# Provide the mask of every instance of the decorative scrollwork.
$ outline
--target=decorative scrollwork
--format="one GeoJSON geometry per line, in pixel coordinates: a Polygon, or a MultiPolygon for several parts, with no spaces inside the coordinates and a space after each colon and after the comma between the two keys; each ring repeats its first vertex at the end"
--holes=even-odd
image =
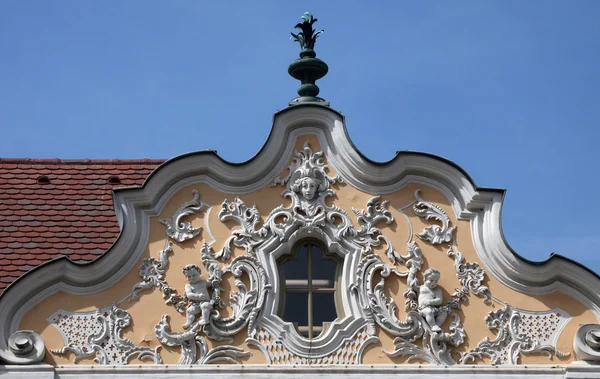
{"type": "Polygon", "coordinates": [[[14,333],[9,337],[7,342],[8,346],[8,350],[0,350],[0,363],[7,364],[32,364],[39,363],[44,359],[45,353],[45,345],[43,340],[39,334],[30,330],[22,330],[14,333]]]}
{"type": "Polygon", "coordinates": [[[588,361],[600,361],[600,325],[596,324],[583,324],[578,329],[574,338],[573,347],[576,355],[578,359],[588,361]]]}
{"type": "Polygon", "coordinates": [[[453,320],[449,327],[450,333],[432,331],[427,325],[426,321],[422,316],[415,312],[409,312],[406,318],[411,318],[420,324],[425,326],[422,336],[422,348],[403,337],[397,337],[394,341],[394,351],[390,352],[384,350],[385,354],[391,357],[402,356],[407,356],[407,362],[417,359],[421,359],[433,364],[439,364],[452,365],[456,363],[452,357],[451,352],[447,345],[459,346],[463,343],[466,335],[460,321],[460,317],[456,314],[452,312],[453,320]]]}
{"type": "Polygon", "coordinates": [[[169,323],[169,316],[165,314],[155,329],[158,340],[170,346],[181,346],[182,354],[179,364],[193,364],[189,362],[204,362],[213,361],[224,354],[233,357],[246,356],[240,350],[232,347],[220,349],[217,355],[208,355],[204,358],[196,356],[203,351],[198,344],[205,344],[198,333],[203,332],[208,337],[215,340],[232,339],[230,338],[248,326],[248,336],[254,335],[255,326],[254,322],[262,307],[265,293],[269,290],[268,278],[258,260],[251,256],[242,256],[235,258],[229,266],[222,270],[216,261],[214,253],[206,244],[203,248],[204,263],[213,285],[213,294],[212,303],[216,307],[211,311],[208,323],[201,318],[191,323],[184,332],[172,332],[169,323]],[[235,283],[238,288],[230,297],[233,314],[229,317],[222,319],[218,310],[220,298],[220,279],[223,273],[231,272],[236,279],[235,283]],[[250,286],[249,290],[240,278],[244,273],[249,276],[250,286]]]}
{"type": "Polygon", "coordinates": [[[154,349],[147,347],[138,347],[130,340],[122,337],[123,330],[131,324],[131,317],[127,311],[121,309],[115,306],[98,310],[93,316],[88,313],[72,313],[64,311],[59,311],[49,318],[63,335],[65,346],[51,352],[62,355],[70,352],[75,353],[74,364],[85,358],[92,358],[98,363],[104,365],[119,365],[126,364],[134,357],[141,359],[151,359],[157,364],[163,364],[159,353],[160,345],[154,349]],[[87,333],[74,327],[84,320],[88,320],[93,318],[95,322],[87,327],[87,333]],[[68,343],[69,339],[77,342],[68,343]],[[71,335],[77,336],[72,339],[71,335]]]}
{"type": "Polygon", "coordinates": [[[160,342],[168,346],[180,346],[182,351],[178,365],[208,364],[217,362],[238,363],[236,358],[251,356],[251,352],[245,352],[237,347],[226,345],[216,347],[208,351],[206,339],[197,335],[199,324],[185,332],[180,333],[176,332],[171,332],[168,315],[163,315],[160,322],[155,327],[155,334],[160,342]]]}
{"type": "Polygon", "coordinates": [[[398,261],[404,261],[395,249],[389,239],[380,232],[380,229],[375,227],[378,222],[383,221],[387,224],[391,224],[394,220],[393,216],[387,208],[389,201],[380,202],[380,196],[375,196],[367,202],[366,211],[353,208],[354,213],[358,216],[358,223],[361,227],[355,235],[361,245],[365,246],[364,253],[368,254],[372,252],[372,247],[381,245],[381,240],[386,244],[387,248],[385,253],[393,265],[398,261]]]}
{"type": "Polygon", "coordinates": [[[395,350],[391,352],[383,351],[390,356],[408,356],[409,361],[418,358],[437,364],[455,364],[447,344],[458,346],[464,342],[465,333],[458,316],[453,310],[460,308],[460,298],[452,298],[446,304],[442,305],[441,291],[437,287],[438,271],[428,270],[425,275],[427,280],[428,275],[437,275],[433,282],[420,284],[416,276],[423,263],[422,254],[416,243],[412,242],[408,246],[408,255],[399,257],[409,270],[402,272],[395,268],[391,269],[378,255],[372,254],[364,256],[360,262],[356,277],[356,281],[351,289],[357,295],[369,325],[368,329],[369,333],[375,333],[375,323],[395,337],[395,350]],[[385,280],[391,273],[406,278],[410,288],[405,292],[407,309],[415,309],[407,313],[406,321],[401,321],[396,317],[397,306],[394,300],[387,297],[384,290],[385,280]],[[443,332],[440,327],[448,315],[453,315],[453,320],[450,326],[450,333],[443,332]],[[380,278],[377,284],[373,287],[373,279],[378,272],[380,278]],[[422,339],[422,348],[414,343],[417,339],[422,339]]]}
{"type": "Polygon", "coordinates": [[[490,363],[494,365],[509,364],[513,365],[518,364],[521,354],[546,354],[550,359],[554,353],[557,357],[567,357],[570,353],[560,352],[556,347],[556,340],[561,329],[570,318],[564,311],[556,309],[545,312],[528,312],[506,305],[503,309],[489,312],[485,320],[490,330],[497,330],[497,338],[491,340],[486,337],[472,350],[461,354],[460,363],[467,364],[486,357],[490,359],[490,363]]]}
{"type": "Polygon", "coordinates": [[[339,175],[331,176],[327,174],[328,169],[323,160],[323,152],[313,153],[308,141],[306,141],[301,151],[295,151],[295,157],[288,168],[289,171],[288,175],[283,178],[275,179],[271,186],[273,187],[279,184],[285,186],[287,183],[289,189],[289,184],[299,184],[298,179],[310,177],[318,179],[321,185],[320,190],[322,191],[328,188],[327,184],[331,184],[343,182],[339,175]]]}
{"type": "Polygon", "coordinates": [[[183,242],[196,236],[201,232],[202,228],[201,227],[193,228],[190,222],[180,220],[185,216],[191,215],[204,209],[204,204],[199,199],[199,192],[194,189],[193,192],[193,199],[181,205],[174,214],[172,219],[164,218],[158,220],[162,223],[167,226],[166,232],[169,237],[174,239],[179,242],[183,242]]]}
{"type": "MultiPolygon", "coordinates": [[[[194,190],[194,198],[180,207],[172,218],[160,220],[167,226],[167,238],[158,258],[145,258],[138,269],[142,280],[134,286],[130,298],[137,299],[142,290],[159,287],[167,303],[186,315],[183,331],[173,331],[167,314],[155,325],[155,334],[161,344],[182,349],[179,364],[203,364],[215,362],[235,362],[251,354],[233,346],[221,345],[209,350],[207,339],[232,342],[233,336],[245,330],[248,343],[258,345],[271,361],[280,359],[267,350],[269,345],[285,354],[285,362],[359,362],[364,345],[377,340],[377,326],[394,336],[394,350],[383,352],[391,357],[404,356],[410,361],[420,359],[433,364],[453,365],[457,363],[453,357],[453,348],[463,345],[466,335],[458,312],[470,292],[489,302],[491,297],[488,287],[484,285],[485,272],[478,263],[467,262],[454,243],[454,227],[442,208],[421,198],[417,189],[413,209],[417,216],[441,223],[426,227],[417,237],[432,244],[452,243],[449,250],[460,286],[447,300],[439,286],[440,272],[432,268],[420,273],[426,259],[417,243],[409,239],[405,255],[397,251],[379,227],[383,223],[390,225],[395,221],[387,201],[378,196],[369,199],[364,209],[352,209],[357,218],[356,228],[347,212],[331,202],[336,192],[331,185],[342,182],[339,177],[328,175],[322,152],[313,153],[307,141],[301,151],[296,152],[287,176],[274,180],[271,186],[286,186],[281,195],[291,201],[276,207],[263,219],[256,205],[249,207],[240,199],[224,200],[218,217],[223,222],[232,221],[239,224],[218,252],[205,242],[200,250],[200,259],[206,271],[207,278],[202,277],[200,266],[192,263],[183,268],[188,282],[182,296],[166,282],[165,276],[172,248],[169,238],[184,242],[201,232],[180,219],[203,209],[198,192],[194,190]],[[350,293],[344,295],[345,317],[332,322],[319,342],[319,358],[315,358],[313,342],[301,337],[294,327],[277,316],[278,296],[272,288],[279,288],[277,258],[302,238],[315,235],[327,241],[344,260],[343,283],[350,283],[350,293]],[[386,294],[385,285],[392,276],[406,281],[404,308],[407,313],[404,320],[399,319],[397,301],[386,294]],[[233,275],[235,287],[229,297],[231,315],[222,318],[222,281],[224,275],[233,275]],[[338,349],[352,349],[352,357],[339,357],[338,349]],[[246,251],[231,260],[233,246],[246,251]]],[[[57,353],[75,352],[75,362],[85,357],[92,357],[102,364],[124,364],[133,356],[161,361],[158,349],[138,347],[120,335],[131,320],[128,313],[114,306],[94,315],[94,327],[82,334],[86,337],[62,348],[57,353]],[[120,353],[109,357],[100,342],[103,337],[120,353]]],[[[543,336],[512,307],[490,313],[486,321],[491,329],[499,328],[499,337],[492,341],[484,340],[474,349],[462,355],[460,363],[487,356],[494,362],[517,362],[519,354],[543,352],[560,356],[549,336],[543,336]]],[[[544,319],[556,335],[566,317],[559,312],[544,319]]],[[[67,313],[58,316],[55,324],[60,324],[67,313]]]]}
{"type": "Polygon", "coordinates": [[[226,318],[212,317],[210,323],[203,329],[209,338],[219,340],[225,339],[239,332],[247,326],[248,328],[248,336],[253,336],[255,332],[255,321],[262,309],[266,293],[271,287],[266,273],[259,260],[251,256],[241,256],[234,259],[230,265],[224,269],[224,272],[231,272],[236,279],[235,284],[239,290],[233,292],[230,298],[233,312],[231,316],[226,318]],[[240,278],[244,272],[248,276],[250,284],[250,290],[240,278]]]}
{"type": "Polygon", "coordinates": [[[218,216],[221,221],[236,221],[242,228],[233,231],[231,236],[227,240],[219,255],[223,259],[228,259],[231,254],[231,243],[238,247],[244,247],[248,254],[254,254],[254,246],[260,245],[263,232],[257,229],[260,219],[260,214],[255,205],[250,208],[239,198],[237,198],[231,203],[226,199],[222,204],[222,208],[218,216]]]}
{"type": "Polygon", "coordinates": [[[416,190],[415,195],[417,202],[413,207],[413,211],[417,216],[422,217],[426,220],[432,219],[441,222],[442,226],[435,224],[425,228],[422,233],[415,234],[422,240],[428,241],[432,244],[440,244],[452,241],[453,233],[456,228],[455,226],[450,226],[451,221],[449,217],[442,208],[430,202],[428,202],[422,199],[419,194],[421,190],[416,190]]]}
{"type": "Polygon", "coordinates": [[[447,253],[447,255],[453,258],[455,263],[454,265],[458,279],[462,287],[462,291],[464,294],[471,292],[477,296],[483,297],[485,304],[491,304],[491,294],[489,288],[481,283],[485,280],[485,271],[480,267],[479,263],[466,261],[462,253],[454,248],[450,248],[447,253]]]}
{"type": "Polygon", "coordinates": [[[168,264],[168,256],[173,252],[172,247],[168,241],[165,248],[160,251],[158,259],[151,257],[143,260],[139,267],[139,274],[142,280],[134,285],[130,294],[126,297],[131,301],[138,300],[140,291],[156,287],[160,289],[166,304],[172,304],[181,314],[185,311],[187,304],[187,298],[177,294],[177,291],[168,285],[164,278],[168,264]]]}

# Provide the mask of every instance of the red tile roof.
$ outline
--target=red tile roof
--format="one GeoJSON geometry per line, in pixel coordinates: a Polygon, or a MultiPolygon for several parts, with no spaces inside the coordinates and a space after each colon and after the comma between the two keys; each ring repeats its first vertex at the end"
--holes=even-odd
{"type": "Polygon", "coordinates": [[[119,233],[119,227],[113,208],[111,192],[113,188],[142,184],[147,177],[163,160],[88,160],[30,159],[0,159],[0,293],[17,278],[33,268],[53,258],[64,255],[76,262],[92,261],[106,251],[116,239],[119,233]]]}

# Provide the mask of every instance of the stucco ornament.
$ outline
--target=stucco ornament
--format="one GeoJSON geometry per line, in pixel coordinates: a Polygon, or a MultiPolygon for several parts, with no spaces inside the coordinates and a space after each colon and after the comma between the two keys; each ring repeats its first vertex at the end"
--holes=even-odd
{"type": "Polygon", "coordinates": [[[43,340],[39,334],[30,330],[20,330],[11,335],[8,340],[8,350],[0,350],[0,363],[7,364],[32,364],[41,362],[45,355],[45,345],[43,340]]]}
{"type": "MultiPolygon", "coordinates": [[[[230,258],[229,251],[225,250],[215,253],[206,242],[201,249],[201,261],[208,276],[208,281],[200,278],[201,268],[197,265],[189,263],[184,271],[190,283],[186,287],[181,295],[166,282],[165,276],[169,263],[169,255],[173,253],[171,238],[181,242],[198,234],[201,228],[191,228],[189,223],[182,223],[179,218],[191,214],[204,207],[199,202],[199,192],[194,190],[194,199],[180,206],[173,217],[173,223],[163,222],[167,226],[165,244],[164,248],[160,251],[158,259],[153,257],[144,259],[139,267],[139,274],[142,280],[134,285],[130,294],[121,300],[137,301],[141,291],[158,287],[167,303],[173,306],[181,313],[186,313],[186,324],[183,332],[172,332],[168,315],[164,315],[155,327],[156,336],[161,343],[168,346],[178,346],[182,349],[179,364],[206,364],[216,362],[238,362],[234,359],[250,355],[237,347],[222,345],[209,350],[205,337],[199,335],[204,331],[205,335],[218,340],[224,339],[238,332],[248,324],[252,307],[256,305],[256,283],[261,282],[259,270],[252,258],[239,257],[223,270],[218,260],[226,261],[230,258]],[[252,288],[248,290],[242,280],[236,280],[237,290],[231,296],[231,304],[234,311],[232,317],[221,319],[219,309],[224,308],[225,304],[221,298],[221,282],[223,273],[229,271],[238,279],[245,271],[249,276],[252,288]]],[[[130,341],[120,337],[121,331],[130,324],[131,318],[127,312],[115,306],[99,310],[97,315],[59,311],[48,320],[60,330],[65,340],[65,347],[53,352],[59,354],[75,352],[75,364],[83,358],[92,357],[100,364],[125,364],[134,356],[143,359],[152,358],[155,363],[162,363],[158,348],[152,351],[144,347],[137,347],[130,341]],[[119,354],[106,354],[106,342],[101,338],[111,339],[110,351],[116,350],[119,354]],[[109,320],[106,328],[102,328],[104,320],[109,320]]]]}
{"type": "MultiPolygon", "coordinates": [[[[416,233],[417,237],[433,245],[449,245],[447,255],[453,259],[456,275],[462,287],[459,292],[466,294],[472,293],[479,297],[483,298],[484,303],[491,304],[492,300],[492,296],[489,289],[484,283],[486,279],[486,273],[477,262],[470,262],[466,261],[462,253],[458,250],[454,237],[455,226],[450,226],[451,222],[450,218],[441,207],[423,199],[420,195],[421,190],[415,190],[415,201],[409,204],[407,207],[411,205],[415,214],[427,220],[433,220],[441,223],[441,227],[436,224],[426,227],[422,233],[416,233]]],[[[412,232],[412,225],[407,217],[411,230],[412,232]]],[[[402,209],[399,209],[403,214],[402,209]]]]}
{"type": "MultiPolygon", "coordinates": [[[[364,316],[356,306],[357,300],[349,293],[341,293],[346,319],[334,321],[329,329],[319,338],[320,342],[309,341],[300,335],[292,324],[281,319],[277,314],[280,298],[278,258],[285,254],[291,254],[293,245],[303,237],[317,238],[333,248],[332,252],[347,260],[348,268],[343,270],[341,282],[350,284],[354,282],[353,273],[362,253],[371,253],[373,248],[383,243],[387,244],[386,253],[393,259],[400,256],[375,225],[382,221],[390,224],[394,219],[387,208],[387,202],[380,202],[380,197],[374,197],[368,202],[366,210],[354,210],[358,217],[359,229],[355,228],[348,214],[342,209],[333,204],[329,205],[327,200],[336,193],[331,185],[343,182],[338,176],[329,175],[322,152],[313,153],[308,141],[300,151],[296,151],[287,176],[274,180],[272,186],[282,185],[286,188],[281,195],[291,200],[289,206],[281,205],[272,210],[260,224],[260,213],[256,206],[248,207],[239,197],[232,201],[224,200],[219,218],[224,222],[235,221],[242,227],[234,231],[223,247],[222,253],[229,252],[232,245],[245,249],[246,255],[235,260],[245,259],[245,265],[258,273],[260,280],[250,281],[257,284],[247,301],[243,291],[238,291],[238,309],[252,309],[248,314],[248,343],[256,345],[263,351],[268,351],[265,338],[258,338],[257,329],[263,330],[262,335],[276,336],[283,349],[300,360],[309,360],[314,356],[334,356],[335,351],[345,344],[355,346],[360,352],[365,345],[374,341],[371,337],[359,339],[357,343],[349,344],[359,330],[364,327],[364,316]]],[[[222,334],[223,328],[206,328],[213,335],[222,334]]]]}
{"type": "Polygon", "coordinates": [[[200,278],[201,270],[196,264],[188,264],[183,268],[183,272],[189,282],[185,287],[185,295],[189,302],[189,304],[186,310],[186,323],[182,326],[185,329],[192,325],[197,315],[200,315],[200,323],[203,325],[208,324],[211,311],[214,303],[209,294],[208,289],[213,287],[213,283],[200,278]]]}
{"type": "Polygon", "coordinates": [[[556,347],[558,337],[563,328],[571,318],[564,310],[556,309],[544,312],[535,312],[520,310],[507,305],[503,308],[489,313],[485,321],[490,330],[497,330],[497,337],[490,341],[486,336],[474,349],[461,354],[460,363],[473,363],[476,359],[489,358],[492,365],[510,364],[514,365],[519,363],[520,355],[544,354],[551,358],[553,354],[559,357],[565,357],[570,354],[559,351],[556,347]]]}
{"type": "Polygon", "coordinates": [[[250,261],[244,257],[237,257],[224,271],[218,262],[218,258],[225,260],[229,258],[228,254],[216,253],[208,244],[204,243],[201,252],[201,260],[208,274],[208,280],[200,279],[200,267],[194,264],[189,264],[184,267],[184,273],[189,282],[184,290],[186,302],[186,322],[182,327],[186,330],[182,332],[174,332],[171,328],[168,315],[164,315],[155,327],[155,333],[159,341],[168,346],[179,346],[181,350],[181,357],[177,364],[206,364],[220,361],[238,363],[235,359],[252,354],[236,347],[227,345],[221,345],[209,350],[205,337],[199,335],[203,332],[205,336],[215,340],[231,339],[230,337],[248,325],[250,319],[249,314],[256,300],[254,285],[249,292],[242,280],[235,280],[238,290],[232,294],[231,299],[233,315],[227,318],[221,318],[219,309],[226,307],[221,298],[221,282],[223,273],[229,271],[238,279],[246,271],[252,284],[259,280],[258,275],[246,262],[250,261]],[[208,288],[213,289],[210,296],[208,288]]]}
{"type": "Polygon", "coordinates": [[[357,294],[370,326],[369,331],[374,335],[376,324],[395,337],[395,351],[383,351],[390,356],[407,356],[409,361],[416,359],[422,359],[430,363],[451,365],[456,363],[452,356],[449,345],[460,346],[464,341],[466,334],[460,322],[460,316],[455,312],[466,295],[461,290],[444,304],[437,283],[440,274],[435,270],[427,270],[425,282],[421,283],[416,276],[424,262],[421,250],[415,242],[408,243],[408,254],[399,257],[398,262],[408,269],[403,271],[391,267],[375,254],[367,254],[361,259],[353,291],[357,294]],[[397,304],[384,293],[385,281],[392,273],[397,276],[407,278],[408,289],[403,293],[406,299],[405,308],[409,311],[404,322],[396,317],[397,304]],[[450,314],[453,318],[448,328],[449,332],[442,331],[441,325],[450,314]],[[381,277],[374,287],[373,281],[377,273],[381,277]],[[415,343],[420,338],[421,346],[415,343]]]}
{"type": "Polygon", "coordinates": [[[202,231],[202,227],[192,227],[191,223],[187,221],[182,221],[183,217],[195,214],[196,212],[204,210],[205,208],[204,204],[199,199],[199,193],[197,190],[193,190],[193,199],[181,205],[175,213],[172,219],[164,218],[158,220],[168,227],[166,232],[169,237],[181,242],[195,237],[202,231]]]}
{"type": "Polygon", "coordinates": [[[486,278],[485,272],[477,262],[470,262],[466,261],[462,253],[453,246],[448,249],[447,255],[454,259],[454,265],[457,277],[462,287],[462,289],[467,295],[470,291],[477,296],[483,298],[484,303],[488,304],[492,304],[492,297],[489,288],[483,284],[486,278]]]}
{"type": "MultiPolygon", "coordinates": [[[[295,364],[359,364],[366,346],[378,341],[378,327],[395,337],[393,351],[383,351],[390,357],[405,356],[409,362],[418,359],[434,364],[452,365],[487,356],[496,364],[503,362],[517,362],[520,354],[544,352],[563,356],[555,348],[555,340],[569,317],[557,310],[544,314],[518,311],[511,307],[488,314],[488,327],[500,329],[498,340],[485,340],[456,361],[457,353],[454,349],[464,343],[466,335],[459,312],[471,292],[488,303],[492,299],[489,289],[485,284],[485,271],[475,262],[468,262],[457,247],[450,218],[439,206],[423,199],[417,189],[414,201],[400,209],[407,219],[410,231],[405,253],[398,252],[381,228],[395,222],[388,202],[377,195],[368,200],[364,209],[352,209],[356,217],[356,227],[346,210],[334,205],[335,185],[344,185],[340,177],[329,174],[322,150],[314,153],[307,141],[300,151],[296,151],[286,175],[273,181],[272,186],[284,186],[282,197],[289,201],[274,208],[263,218],[256,205],[248,206],[239,198],[223,201],[218,217],[221,222],[238,224],[218,251],[205,241],[200,251],[200,262],[191,262],[182,269],[189,283],[182,289],[172,288],[165,279],[174,243],[182,243],[198,236],[201,230],[182,220],[209,205],[200,202],[198,190],[193,190],[193,199],[181,205],[171,219],[160,219],[167,227],[164,247],[157,257],[145,258],[139,267],[140,280],[125,299],[136,301],[144,290],[159,288],[166,302],[186,317],[178,331],[173,329],[168,315],[164,314],[155,326],[155,334],[160,344],[181,349],[179,364],[235,363],[251,354],[235,346],[221,345],[209,349],[209,340],[232,342],[235,334],[246,333],[246,344],[258,347],[270,363],[295,364]],[[336,319],[315,339],[310,340],[302,336],[291,322],[282,319],[280,312],[284,281],[280,280],[279,258],[293,253],[294,246],[307,238],[318,240],[343,262],[337,292],[344,316],[336,319]],[[432,267],[422,273],[426,258],[414,240],[411,220],[401,210],[411,206],[416,215],[434,223],[415,235],[426,244],[448,246],[447,254],[453,261],[459,287],[445,300],[439,286],[440,272],[432,267]],[[404,298],[405,320],[398,319],[396,300],[386,294],[385,283],[393,279],[405,282],[404,298]],[[234,287],[229,296],[230,316],[223,317],[222,279],[226,274],[234,277],[234,287]],[[530,321],[523,321],[522,315],[534,315],[548,324],[546,335],[530,321]],[[233,246],[245,251],[232,258],[233,246]]],[[[93,357],[102,364],[123,364],[135,356],[161,362],[158,348],[138,347],[121,337],[121,332],[131,321],[128,313],[114,306],[84,323],[80,322],[64,333],[66,346],[56,353],[75,352],[77,361],[84,357],[93,357]],[[108,357],[99,341],[100,336],[111,338],[120,355],[108,357]]],[[[68,317],[93,317],[84,313],[70,315],[63,312],[68,317]]],[[[63,314],[52,323],[64,326],[63,314]]]]}
{"type": "Polygon", "coordinates": [[[575,336],[573,346],[575,354],[578,359],[588,361],[600,361],[600,325],[596,324],[583,324],[578,329],[575,336]]]}
{"type": "Polygon", "coordinates": [[[289,173],[286,177],[277,179],[272,183],[272,187],[278,184],[287,185],[286,191],[284,191],[283,196],[292,198],[293,203],[292,210],[301,212],[307,216],[303,219],[306,221],[313,219],[317,212],[321,212],[328,207],[323,200],[327,197],[331,196],[335,193],[330,187],[331,184],[343,182],[339,176],[331,176],[327,174],[328,169],[323,160],[323,152],[312,153],[308,140],[304,145],[302,150],[295,153],[296,155],[288,169],[289,173]]]}
{"type": "Polygon", "coordinates": [[[74,313],[60,310],[50,316],[49,320],[59,331],[65,341],[65,346],[59,349],[51,350],[54,354],[64,355],[68,353],[74,353],[74,364],[85,358],[91,358],[100,365],[118,365],[127,364],[129,360],[135,357],[142,360],[151,360],[157,364],[163,364],[159,352],[161,348],[160,345],[153,349],[149,347],[138,347],[131,340],[122,337],[123,332],[131,323],[132,319],[128,312],[114,305],[110,307],[100,309],[95,312],[74,313]]]}
{"type": "Polygon", "coordinates": [[[434,219],[442,224],[440,225],[434,224],[425,228],[422,233],[418,233],[417,236],[424,241],[428,241],[433,244],[440,244],[450,242],[453,237],[453,233],[456,228],[455,226],[450,226],[451,222],[449,217],[442,208],[432,203],[423,200],[420,196],[420,190],[415,191],[415,198],[419,201],[412,207],[415,214],[428,220],[434,219]]]}
{"type": "Polygon", "coordinates": [[[441,332],[441,326],[445,320],[447,314],[443,312],[440,312],[440,307],[443,301],[442,291],[438,284],[440,277],[440,272],[434,269],[429,269],[424,272],[424,283],[419,287],[418,304],[418,311],[420,315],[424,317],[430,329],[434,332],[441,332]]]}
{"type": "MultiPolygon", "coordinates": [[[[357,217],[358,229],[345,211],[328,201],[336,192],[331,186],[342,182],[338,176],[329,175],[322,152],[314,153],[307,141],[300,151],[296,151],[287,176],[274,180],[273,185],[285,186],[282,196],[290,200],[290,206],[281,205],[275,208],[262,220],[257,206],[248,207],[240,198],[223,201],[219,218],[222,222],[235,222],[241,227],[233,231],[220,251],[215,252],[206,243],[202,249],[202,262],[206,268],[213,291],[209,317],[197,317],[206,301],[192,300],[195,291],[186,290],[182,301],[171,301],[181,313],[189,309],[185,332],[172,332],[168,316],[164,316],[156,327],[156,335],[162,343],[171,346],[181,346],[182,356],[179,363],[201,362],[202,332],[208,338],[218,340],[229,339],[247,326],[247,343],[255,345],[265,352],[269,361],[278,361],[277,356],[272,356],[274,348],[285,351],[291,362],[312,362],[314,356],[336,358],[336,352],[343,346],[353,346],[353,363],[359,363],[364,346],[377,340],[376,333],[377,324],[396,337],[394,352],[385,352],[391,356],[406,355],[411,359],[420,358],[435,364],[455,364],[449,346],[458,346],[464,342],[465,334],[456,311],[471,288],[475,294],[482,292],[481,281],[485,272],[465,261],[457,250],[448,253],[454,258],[458,277],[463,287],[444,303],[437,283],[439,272],[429,269],[422,284],[417,277],[424,262],[423,254],[415,242],[407,243],[407,254],[400,254],[378,227],[381,223],[390,224],[395,221],[386,202],[376,195],[367,202],[365,209],[352,209],[357,217]],[[277,261],[281,255],[290,254],[295,243],[308,236],[321,240],[346,262],[340,280],[349,291],[340,291],[345,317],[334,321],[318,342],[307,340],[298,333],[293,325],[278,316],[280,285],[277,261]],[[384,281],[392,274],[406,279],[405,308],[409,311],[406,321],[399,321],[395,315],[396,304],[384,294],[384,281]],[[231,272],[236,278],[237,289],[230,297],[232,316],[221,319],[215,299],[220,299],[218,287],[222,273],[231,272]],[[217,260],[227,262],[231,255],[232,245],[245,250],[245,255],[236,257],[223,270],[217,260]],[[374,249],[385,244],[385,254],[392,266],[384,262],[374,249]],[[447,316],[453,316],[447,332],[441,329],[447,316]],[[240,278],[247,274],[250,289],[240,278]],[[376,273],[380,278],[379,284],[372,286],[376,273]],[[356,339],[361,329],[367,336],[356,339]],[[420,339],[422,345],[412,343],[420,339]]],[[[419,198],[415,208],[422,211],[419,216],[442,221],[442,228],[429,226],[424,233],[433,237],[423,239],[433,244],[451,241],[455,227],[449,227],[449,217],[437,206],[419,198]]],[[[160,260],[145,262],[150,273],[138,287],[147,288],[155,286],[168,289],[171,297],[180,300],[161,277],[167,264],[168,252],[167,247],[160,260]]],[[[221,354],[239,357],[243,352],[232,347],[222,349],[221,354]]]]}
{"type": "Polygon", "coordinates": [[[187,301],[185,297],[178,295],[176,290],[169,286],[164,277],[168,264],[168,258],[173,252],[171,243],[167,239],[165,242],[165,247],[160,251],[158,259],[152,257],[144,259],[139,267],[139,274],[142,280],[134,285],[131,292],[127,297],[131,301],[139,300],[139,294],[141,291],[157,287],[161,290],[165,303],[174,305],[181,314],[185,309],[187,301]]]}

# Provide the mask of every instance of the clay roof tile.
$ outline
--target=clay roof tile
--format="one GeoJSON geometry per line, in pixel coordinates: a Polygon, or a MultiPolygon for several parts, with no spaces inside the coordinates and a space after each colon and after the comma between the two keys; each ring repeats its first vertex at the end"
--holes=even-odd
{"type": "Polygon", "coordinates": [[[132,185],[141,185],[149,174],[165,160],[134,160],[99,160],[79,159],[75,160],[12,158],[0,158],[0,293],[18,277],[35,267],[51,259],[64,255],[77,262],[84,262],[94,260],[108,249],[116,239],[120,231],[112,202],[112,189],[132,185]],[[49,183],[39,183],[38,179],[43,176],[49,178],[49,183]],[[120,183],[108,182],[111,177],[119,178],[120,183]]]}

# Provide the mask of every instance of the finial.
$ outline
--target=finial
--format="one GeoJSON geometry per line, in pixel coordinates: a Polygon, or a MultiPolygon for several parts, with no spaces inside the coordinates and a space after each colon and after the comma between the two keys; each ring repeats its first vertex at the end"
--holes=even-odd
{"type": "Polygon", "coordinates": [[[324,30],[315,31],[312,26],[317,20],[311,13],[307,12],[302,17],[302,22],[298,24],[294,27],[302,31],[296,34],[291,33],[294,41],[299,43],[301,47],[300,58],[291,63],[288,68],[288,73],[296,79],[302,81],[298,91],[299,97],[292,100],[289,105],[308,102],[317,102],[326,105],[330,104],[323,99],[316,96],[319,94],[319,89],[315,82],[326,75],[328,71],[328,67],[326,63],[316,57],[314,46],[317,38],[324,30]]]}
{"type": "MultiPolygon", "coordinates": [[[[303,30],[297,34],[291,33],[292,37],[294,37],[294,42],[299,42],[301,47],[303,51],[308,50],[313,50],[318,35],[324,32],[325,30],[315,31],[312,26],[317,20],[316,18],[313,18],[312,14],[306,11],[302,17],[303,22],[296,25],[295,28],[303,30]]],[[[313,57],[317,55],[314,53],[313,57]]],[[[301,57],[303,57],[301,52],[301,57]]]]}

